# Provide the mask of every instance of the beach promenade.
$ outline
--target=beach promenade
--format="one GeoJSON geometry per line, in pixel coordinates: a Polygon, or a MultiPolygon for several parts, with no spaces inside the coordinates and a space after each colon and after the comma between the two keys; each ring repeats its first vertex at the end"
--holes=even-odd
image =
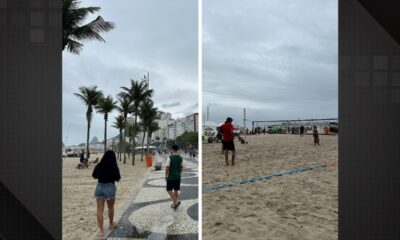
{"type": "Polygon", "coordinates": [[[156,171],[152,169],[144,180],[142,186],[136,193],[132,193],[132,200],[126,207],[126,209],[119,218],[119,227],[107,235],[106,239],[111,240],[146,239],[164,239],[189,240],[198,238],[198,162],[188,157],[184,156],[184,166],[182,176],[180,198],[181,204],[176,211],[170,207],[171,201],[165,187],[165,164],[166,156],[162,156],[156,155],[155,162],[160,161],[164,162],[162,170],[156,171]]]}

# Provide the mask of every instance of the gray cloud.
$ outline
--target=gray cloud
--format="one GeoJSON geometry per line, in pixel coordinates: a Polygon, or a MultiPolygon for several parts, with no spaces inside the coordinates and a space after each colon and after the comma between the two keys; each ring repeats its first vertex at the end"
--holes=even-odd
{"type": "Polygon", "coordinates": [[[173,102],[175,103],[166,104],[162,104],[162,106],[160,107],[165,108],[170,108],[179,106],[182,104],[179,102],[173,102]]]}
{"type": "Polygon", "coordinates": [[[304,2],[295,0],[271,0],[267,1],[257,0],[245,2],[238,0],[226,0],[214,1],[206,0],[203,5],[203,119],[206,105],[210,105],[210,121],[222,122],[228,115],[243,123],[243,108],[247,108],[248,120],[264,120],[337,117],[338,105],[338,75],[337,71],[338,41],[338,22],[337,1],[323,0],[309,0],[304,2]]]}
{"type": "MultiPolygon", "coordinates": [[[[100,6],[102,9],[100,13],[105,20],[113,21],[117,28],[103,35],[107,43],[95,42],[85,42],[84,49],[79,57],[63,51],[63,141],[67,141],[67,145],[83,143],[86,138],[86,131],[85,106],[73,94],[81,86],[97,85],[104,93],[116,97],[122,86],[130,86],[130,79],[140,79],[145,73],[150,72],[150,86],[155,92],[154,98],[155,104],[160,109],[172,112],[173,117],[181,117],[189,105],[197,104],[197,41],[197,1],[193,0],[183,1],[179,0],[163,1],[165,0],[142,1],[121,0],[116,2],[103,0],[88,0],[83,2],[81,6],[100,6]],[[170,102],[174,103],[179,102],[182,104],[164,109],[163,105],[170,102]]],[[[104,121],[102,116],[95,112],[91,130],[91,138],[96,135],[102,142],[104,121]]],[[[118,135],[118,131],[110,126],[118,114],[115,110],[109,117],[108,136],[118,135]]]]}

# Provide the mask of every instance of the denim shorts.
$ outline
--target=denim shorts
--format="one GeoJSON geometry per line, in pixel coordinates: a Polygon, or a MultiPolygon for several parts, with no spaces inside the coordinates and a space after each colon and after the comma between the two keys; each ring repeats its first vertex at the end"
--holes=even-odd
{"type": "Polygon", "coordinates": [[[112,199],[115,198],[117,189],[116,190],[116,186],[112,183],[98,183],[96,187],[94,195],[96,199],[103,199],[107,201],[112,199]]]}

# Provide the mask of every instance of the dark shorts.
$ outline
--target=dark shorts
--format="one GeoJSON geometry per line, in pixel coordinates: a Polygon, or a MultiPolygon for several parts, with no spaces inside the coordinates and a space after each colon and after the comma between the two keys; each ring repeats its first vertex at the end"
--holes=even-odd
{"type": "Polygon", "coordinates": [[[175,190],[178,191],[180,190],[180,180],[167,180],[167,185],[166,187],[167,191],[175,190]]]}
{"type": "Polygon", "coordinates": [[[232,141],[224,141],[223,144],[223,150],[226,150],[235,151],[235,149],[234,142],[232,141]]]}

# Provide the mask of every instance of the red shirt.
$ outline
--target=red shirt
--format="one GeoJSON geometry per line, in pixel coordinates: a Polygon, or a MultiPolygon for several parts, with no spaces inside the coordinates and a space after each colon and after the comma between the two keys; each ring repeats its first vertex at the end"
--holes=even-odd
{"type": "Polygon", "coordinates": [[[235,129],[231,123],[226,123],[222,125],[218,128],[222,131],[223,131],[223,141],[230,142],[228,141],[233,141],[233,130],[235,129]]]}

